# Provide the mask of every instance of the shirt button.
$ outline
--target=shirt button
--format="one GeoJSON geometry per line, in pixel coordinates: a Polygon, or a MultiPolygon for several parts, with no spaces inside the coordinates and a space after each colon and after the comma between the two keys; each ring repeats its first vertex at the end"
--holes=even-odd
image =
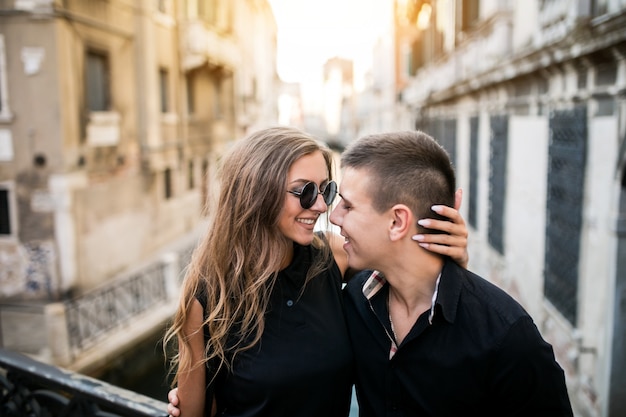
{"type": "Polygon", "coordinates": [[[294,303],[293,300],[288,300],[286,303],[288,307],[292,307],[294,303]]]}

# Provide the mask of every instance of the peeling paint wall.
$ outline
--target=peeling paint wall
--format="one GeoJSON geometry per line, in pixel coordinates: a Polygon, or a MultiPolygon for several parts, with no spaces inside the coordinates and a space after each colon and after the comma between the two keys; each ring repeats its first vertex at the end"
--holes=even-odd
{"type": "Polygon", "coordinates": [[[20,245],[0,245],[0,252],[0,291],[0,297],[6,298],[35,299],[46,298],[51,299],[55,298],[58,292],[56,265],[56,253],[53,241],[35,241],[20,245]]]}

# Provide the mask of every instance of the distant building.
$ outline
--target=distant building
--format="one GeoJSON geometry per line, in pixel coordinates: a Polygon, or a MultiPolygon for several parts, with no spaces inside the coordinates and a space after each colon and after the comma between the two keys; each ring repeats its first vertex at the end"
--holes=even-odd
{"type": "Polygon", "coordinates": [[[397,100],[395,64],[394,9],[393,0],[389,0],[376,7],[379,13],[377,23],[380,27],[380,34],[371,46],[369,59],[354,60],[339,56],[328,59],[322,68],[322,85],[317,93],[321,98],[319,107],[304,114],[310,120],[321,120],[328,142],[342,149],[356,138],[368,134],[396,129],[403,121],[402,107],[397,100]]]}
{"type": "Polygon", "coordinates": [[[396,74],[398,99],[408,118],[403,128],[421,129],[433,135],[450,152],[464,195],[462,211],[470,229],[470,268],[495,282],[521,301],[535,319],[543,335],[554,345],[558,361],[566,371],[568,386],[578,416],[626,416],[626,94],[626,2],[618,0],[590,1],[547,0],[508,1],[482,0],[396,0],[396,74]]]}
{"type": "Polygon", "coordinates": [[[326,61],[323,67],[323,75],[322,108],[328,142],[343,148],[354,137],[355,129],[354,76],[353,62],[347,59],[338,57],[334,57],[326,61]]]}
{"type": "Polygon", "coordinates": [[[356,106],[357,131],[354,137],[358,137],[368,134],[394,130],[402,123],[402,112],[397,99],[396,78],[394,24],[393,1],[389,1],[388,10],[380,16],[381,23],[386,29],[378,39],[372,50],[372,66],[367,74],[362,87],[357,89],[356,106]]]}
{"type": "MultiPolygon", "coordinates": [[[[165,247],[197,230],[207,216],[206,201],[215,193],[213,182],[221,153],[234,141],[252,129],[277,123],[276,23],[267,0],[134,0],[45,0],[23,1],[0,1],[0,303],[49,302],[69,300],[115,280],[127,271],[152,261],[165,247]]],[[[7,320],[0,307],[0,320],[7,320]]]]}
{"type": "Polygon", "coordinates": [[[288,83],[284,82],[281,85],[278,101],[278,109],[279,114],[278,119],[278,124],[293,126],[302,129],[304,125],[303,112],[303,107],[300,83],[288,83]]]}

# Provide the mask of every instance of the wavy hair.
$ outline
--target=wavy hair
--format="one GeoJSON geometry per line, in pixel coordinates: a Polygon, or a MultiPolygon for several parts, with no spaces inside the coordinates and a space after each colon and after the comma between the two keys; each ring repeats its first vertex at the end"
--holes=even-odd
{"type": "MultiPolygon", "coordinates": [[[[218,365],[212,367],[212,379],[223,366],[230,368],[237,353],[252,347],[260,340],[265,325],[264,316],[272,289],[286,253],[291,249],[293,242],[284,236],[278,228],[279,217],[284,205],[288,171],[294,162],[304,156],[320,150],[325,158],[329,179],[332,175],[332,153],[327,147],[308,134],[292,127],[271,127],[254,133],[235,144],[222,162],[219,199],[207,233],[195,249],[185,274],[180,301],[172,323],[164,336],[164,349],[173,342],[178,352],[170,359],[170,369],[174,375],[172,386],[177,383],[179,375],[209,361],[218,365]],[[183,330],[192,302],[200,292],[206,295],[204,326],[207,336],[204,359],[201,364],[192,364],[187,337],[183,330]]],[[[322,251],[322,256],[318,257],[307,273],[307,281],[327,268],[332,255],[327,244],[317,234],[311,244],[322,251]]]]}

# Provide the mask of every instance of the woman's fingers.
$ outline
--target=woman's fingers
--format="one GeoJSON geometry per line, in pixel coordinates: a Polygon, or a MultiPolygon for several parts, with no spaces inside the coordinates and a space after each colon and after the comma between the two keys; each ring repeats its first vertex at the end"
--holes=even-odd
{"type": "MultiPolygon", "coordinates": [[[[445,233],[425,234],[418,234],[411,237],[416,241],[424,248],[436,253],[449,256],[453,259],[460,265],[466,268],[468,264],[469,258],[467,250],[467,243],[468,231],[464,219],[456,209],[443,205],[434,205],[431,210],[442,216],[448,218],[448,220],[426,219],[419,219],[418,224],[424,228],[437,230],[445,233]]],[[[461,189],[456,194],[456,205],[460,206],[461,194],[461,189]]]]}

